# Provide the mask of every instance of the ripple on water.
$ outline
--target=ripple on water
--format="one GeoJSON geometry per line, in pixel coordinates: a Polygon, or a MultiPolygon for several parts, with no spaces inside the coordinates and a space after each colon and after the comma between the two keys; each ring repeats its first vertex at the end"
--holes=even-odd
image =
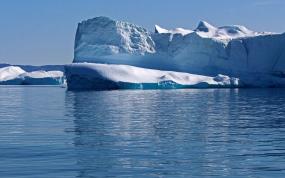
{"type": "Polygon", "coordinates": [[[222,176],[231,177],[282,177],[285,173],[285,123],[284,119],[285,111],[285,89],[218,89],[166,90],[151,90],[147,91],[137,90],[89,92],[71,92],[55,87],[0,87],[0,177],[115,177],[218,177],[222,176]]]}

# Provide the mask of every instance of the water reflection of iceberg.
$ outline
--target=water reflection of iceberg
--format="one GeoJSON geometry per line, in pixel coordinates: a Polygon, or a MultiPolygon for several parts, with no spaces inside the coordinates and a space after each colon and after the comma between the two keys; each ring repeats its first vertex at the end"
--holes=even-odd
{"type": "MultiPolygon", "coordinates": [[[[280,120],[272,117],[262,117],[266,112],[275,115],[282,110],[276,110],[276,103],[272,103],[268,92],[264,91],[258,92],[254,90],[245,92],[238,90],[195,90],[165,91],[127,91],[79,92],[67,92],[66,102],[74,117],[75,136],[74,141],[77,157],[77,162],[79,170],[78,177],[88,177],[96,176],[100,177],[121,175],[144,176],[152,175],[156,177],[166,176],[189,175],[197,176],[224,175],[250,176],[255,168],[260,165],[254,161],[252,148],[259,148],[260,144],[271,144],[275,140],[268,134],[263,136],[262,143],[257,139],[269,129],[276,128],[280,120]],[[263,108],[255,110],[265,105],[273,110],[269,111],[263,108]],[[250,161],[244,162],[245,158],[250,161]],[[267,103],[263,103],[265,98],[267,103]],[[252,127],[257,128],[252,131],[252,127]]],[[[275,100],[278,105],[282,105],[282,99],[277,100],[278,96],[275,100]]],[[[271,163],[272,168],[277,166],[271,163]]]]}

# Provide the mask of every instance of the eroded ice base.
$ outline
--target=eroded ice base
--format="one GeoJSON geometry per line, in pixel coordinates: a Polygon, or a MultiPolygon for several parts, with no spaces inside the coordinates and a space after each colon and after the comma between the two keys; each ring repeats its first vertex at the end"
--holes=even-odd
{"type": "Polygon", "coordinates": [[[101,90],[124,89],[171,89],[194,88],[221,88],[240,87],[239,79],[235,78],[231,78],[224,75],[220,75],[213,77],[180,72],[166,71],[136,67],[127,65],[120,65],[88,63],[73,63],[75,64],[65,65],[65,72],[67,80],[69,90],[101,90]]]}

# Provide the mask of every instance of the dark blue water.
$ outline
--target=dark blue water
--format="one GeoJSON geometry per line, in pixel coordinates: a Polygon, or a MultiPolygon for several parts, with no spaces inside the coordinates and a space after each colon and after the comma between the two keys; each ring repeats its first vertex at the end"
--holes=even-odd
{"type": "Polygon", "coordinates": [[[50,87],[0,87],[0,178],[63,178],[124,177],[267,177],[285,177],[285,89],[219,89],[167,90],[147,91],[137,90],[90,92],[67,92],[64,88],[50,87]]]}

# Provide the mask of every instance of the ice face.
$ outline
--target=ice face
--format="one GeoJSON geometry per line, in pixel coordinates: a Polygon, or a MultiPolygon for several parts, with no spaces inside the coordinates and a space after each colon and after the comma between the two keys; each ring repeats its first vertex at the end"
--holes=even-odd
{"type": "Polygon", "coordinates": [[[75,62],[82,62],[86,59],[92,59],[97,56],[99,57],[119,54],[120,53],[125,53],[137,55],[143,55],[146,53],[154,53],[155,51],[153,42],[148,31],[143,28],[126,22],[116,21],[106,17],[96,17],[96,18],[85,21],[78,24],[75,43],[75,62]]]}

